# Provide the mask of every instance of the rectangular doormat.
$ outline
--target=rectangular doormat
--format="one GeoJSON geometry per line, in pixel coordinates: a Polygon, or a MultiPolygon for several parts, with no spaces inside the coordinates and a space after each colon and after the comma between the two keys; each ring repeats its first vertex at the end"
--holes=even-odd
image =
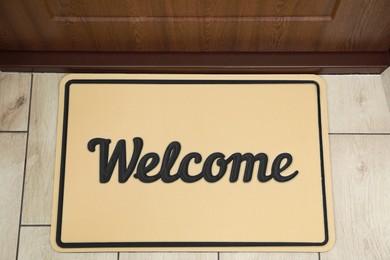
{"type": "Polygon", "coordinates": [[[59,102],[54,201],[51,238],[54,249],[65,252],[94,251],[298,251],[315,252],[328,250],[333,244],[334,234],[325,83],[321,78],[313,75],[100,75],[75,75],[67,75],[61,82],[59,102]]]}

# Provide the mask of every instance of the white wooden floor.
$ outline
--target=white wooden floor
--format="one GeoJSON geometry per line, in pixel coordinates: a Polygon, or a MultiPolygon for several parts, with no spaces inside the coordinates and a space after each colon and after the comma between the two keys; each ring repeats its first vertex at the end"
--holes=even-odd
{"type": "Polygon", "coordinates": [[[307,260],[322,259],[390,259],[390,113],[385,93],[390,97],[390,68],[384,74],[374,76],[358,75],[336,76],[324,76],[328,86],[328,104],[330,131],[331,154],[336,231],[336,243],[333,249],[325,253],[129,253],[106,253],[90,254],[82,253],[60,254],[52,250],[49,243],[52,198],[57,102],[58,87],[62,74],[22,74],[0,73],[0,259],[137,259],[161,259],[225,260],[302,259],[307,260]]]}

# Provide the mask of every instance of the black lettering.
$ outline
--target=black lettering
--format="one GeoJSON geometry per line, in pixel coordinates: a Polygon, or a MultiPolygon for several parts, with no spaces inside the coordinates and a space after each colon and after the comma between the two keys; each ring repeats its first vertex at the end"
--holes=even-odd
{"type": "Polygon", "coordinates": [[[148,176],[147,173],[154,169],[158,164],[160,160],[158,154],[154,153],[148,153],[143,156],[140,161],[137,168],[137,175],[140,181],[147,183],[150,183],[156,181],[161,177],[161,173],[160,172],[153,176],[148,176]]]}
{"type": "Polygon", "coordinates": [[[215,182],[221,179],[224,175],[227,167],[226,162],[224,159],[225,155],[221,153],[214,153],[210,155],[209,155],[204,164],[202,172],[203,174],[204,179],[209,182],[215,182]],[[217,164],[219,167],[219,172],[214,176],[212,172],[212,166],[214,162],[217,160],[217,164]]]}
{"type": "Polygon", "coordinates": [[[192,183],[197,181],[201,179],[203,177],[202,172],[194,176],[190,176],[188,172],[188,169],[190,161],[193,159],[196,164],[200,163],[202,159],[201,155],[198,153],[190,153],[184,157],[180,164],[178,172],[181,174],[181,178],[184,182],[188,183],[192,183]]]}
{"type": "Polygon", "coordinates": [[[266,154],[261,153],[254,155],[250,153],[246,153],[243,155],[240,153],[235,153],[226,159],[227,164],[233,161],[230,178],[230,182],[233,183],[238,180],[241,164],[244,160],[246,163],[243,181],[248,182],[252,180],[253,170],[255,161],[259,161],[258,178],[259,182],[265,182],[271,179],[273,176],[266,176],[266,170],[268,162],[268,158],[266,154]]]}
{"type": "Polygon", "coordinates": [[[110,139],[100,138],[95,138],[90,140],[87,145],[90,152],[94,152],[97,145],[101,146],[100,147],[99,166],[99,177],[100,183],[107,183],[111,178],[114,168],[118,162],[118,179],[120,183],[126,182],[132,174],[134,170],[140,155],[143,145],[143,140],[137,137],[133,139],[134,147],[134,151],[130,162],[127,168],[126,165],[126,141],[122,139],[118,141],[110,158],[108,159],[110,139]]]}
{"type": "Polygon", "coordinates": [[[272,167],[272,175],[275,180],[279,182],[285,182],[290,180],[294,178],[298,173],[298,171],[296,171],[286,176],[282,176],[281,173],[290,166],[292,162],[292,158],[291,154],[287,153],[282,153],[277,156],[273,162],[272,167]],[[281,164],[284,159],[286,159],[286,162],[282,167],[281,164]]]}
{"type": "Polygon", "coordinates": [[[163,182],[170,183],[175,181],[180,178],[180,168],[178,172],[178,173],[174,175],[170,175],[170,172],[177,159],[179,155],[181,150],[181,146],[180,143],[176,142],[171,142],[173,143],[170,143],[165,152],[163,158],[160,172],[161,178],[163,182]]]}
{"type": "Polygon", "coordinates": [[[267,175],[268,156],[264,153],[259,153],[255,155],[248,153],[243,154],[239,153],[235,153],[225,159],[225,155],[221,153],[214,153],[208,156],[204,163],[201,172],[194,175],[189,175],[189,165],[191,161],[198,164],[202,161],[202,156],[195,152],[187,154],[180,163],[177,173],[171,175],[171,172],[181,152],[181,146],[179,142],[171,142],[166,149],[161,162],[161,167],[159,172],[152,176],[147,175],[160,163],[160,158],[158,154],[154,153],[150,153],[146,154],[140,159],[143,146],[143,140],[138,137],[133,139],[134,150],[128,166],[126,160],[126,141],[122,139],[117,142],[111,156],[109,156],[109,147],[112,140],[104,138],[93,138],[88,142],[87,147],[90,152],[95,152],[97,146],[99,146],[99,179],[100,183],[109,183],[116,165],[118,165],[118,179],[120,183],[125,183],[130,178],[136,167],[138,171],[134,174],[134,178],[139,178],[140,182],[149,183],[154,182],[160,179],[166,183],[171,183],[181,178],[183,182],[192,183],[204,178],[208,182],[218,182],[225,174],[229,163],[232,163],[229,181],[234,184],[238,179],[242,163],[246,161],[243,179],[244,182],[251,182],[253,175],[254,165],[258,160],[259,164],[257,175],[257,179],[261,182],[267,182],[273,178],[276,182],[285,182],[294,178],[300,172],[296,171],[288,175],[282,175],[282,172],[286,170],[292,164],[293,158],[291,154],[287,153],[280,153],[274,160],[272,164],[271,173],[267,175]],[[214,175],[212,171],[215,162],[219,167],[219,171],[214,175]]]}

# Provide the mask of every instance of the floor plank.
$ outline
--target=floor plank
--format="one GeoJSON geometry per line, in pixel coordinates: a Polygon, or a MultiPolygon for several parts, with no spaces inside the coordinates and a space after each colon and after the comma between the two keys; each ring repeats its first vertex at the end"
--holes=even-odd
{"type": "Polygon", "coordinates": [[[388,107],[390,111],[390,67],[388,67],[381,75],[382,84],[385,92],[388,106],[388,107]]]}
{"type": "Polygon", "coordinates": [[[388,108],[384,90],[382,86],[381,76],[367,75],[329,76],[323,76],[327,84],[329,129],[330,133],[390,133],[390,112],[388,108]]]}
{"type": "Polygon", "coordinates": [[[60,74],[35,74],[33,79],[29,139],[29,144],[27,156],[27,166],[25,184],[25,188],[22,224],[51,224],[51,214],[54,172],[54,164],[56,132],[59,80],[64,76],[60,74]]]}
{"type": "Polygon", "coordinates": [[[390,144],[390,136],[331,136],[331,152],[335,216],[336,232],[336,242],[334,247],[328,252],[321,254],[321,260],[342,259],[390,259],[390,144]]]}
{"type": "Polygon", "coordinates": [[[220,253],[220,260],[318,260],[318,253],[220,253]]]}
{"type": "Polygon", "coordinates": [[[0,73],[0,131],[26,131],[27,129],[30,89],[31,74],[20,74],[0,73]]]}
{"type": "Polygon", "coordinates": [[[22,227],[21,230],[20,245],[19,256],[19,260],[39,259],[46,260],[112,260],[117,260],[117,253],[59,253],[53,250],[50,245],[49,241],[50,231],[50,227],[22,227]]]}
{"type": "Polygon", "coordinates": [[[14,259],[16,255],[20,214],[20,207],[22,191],[22,187],[24,168],[25,157],[26,133],[0,133],[0,214],[0,259],[14,259]]]}
{"type": "Polygon", "coordinates": [[[218,258],[218,254],[216,253],[188,253],[182,252],[184,253],[120,253],[120,255],[119,259],[122,260],[180,260],[184,259],[189,260],[217,260],[218,258]]]}

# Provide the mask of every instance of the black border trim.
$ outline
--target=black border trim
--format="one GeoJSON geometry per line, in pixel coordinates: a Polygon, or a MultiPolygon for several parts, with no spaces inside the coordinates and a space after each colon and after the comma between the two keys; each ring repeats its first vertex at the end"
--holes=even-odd
{"type": "Polygon", "coordinates": [[[322,246],[327,244],[329,240],[325,180],[323,151],[322,128],[320,90],[318,82],[311,80],[155,80],[133,79],[135,80],[119,79],[98,79],[94,80],[84,79],[66,81],[65,85],[62,136],[60,175],[59,192],[57,212],[56,241],[57,245],[62,248],[122,248],[173,247],[199,247],[203,248],[210,247],[287,247],[310,246],[322,246]],[[61,238],[62,230],[63,199],[64,195],[65,174],[67,143],[67,135],[69,110],[70,88],[71,84],[281,84],[312,84],[316,85],[317,95],[319,134],[322,190],[323,202],[324,226],[324,232],[325,236],[324,241],[320,242],[198,242],[107,242],[90,242],[74,243],[62,242],[61,238]]]}

